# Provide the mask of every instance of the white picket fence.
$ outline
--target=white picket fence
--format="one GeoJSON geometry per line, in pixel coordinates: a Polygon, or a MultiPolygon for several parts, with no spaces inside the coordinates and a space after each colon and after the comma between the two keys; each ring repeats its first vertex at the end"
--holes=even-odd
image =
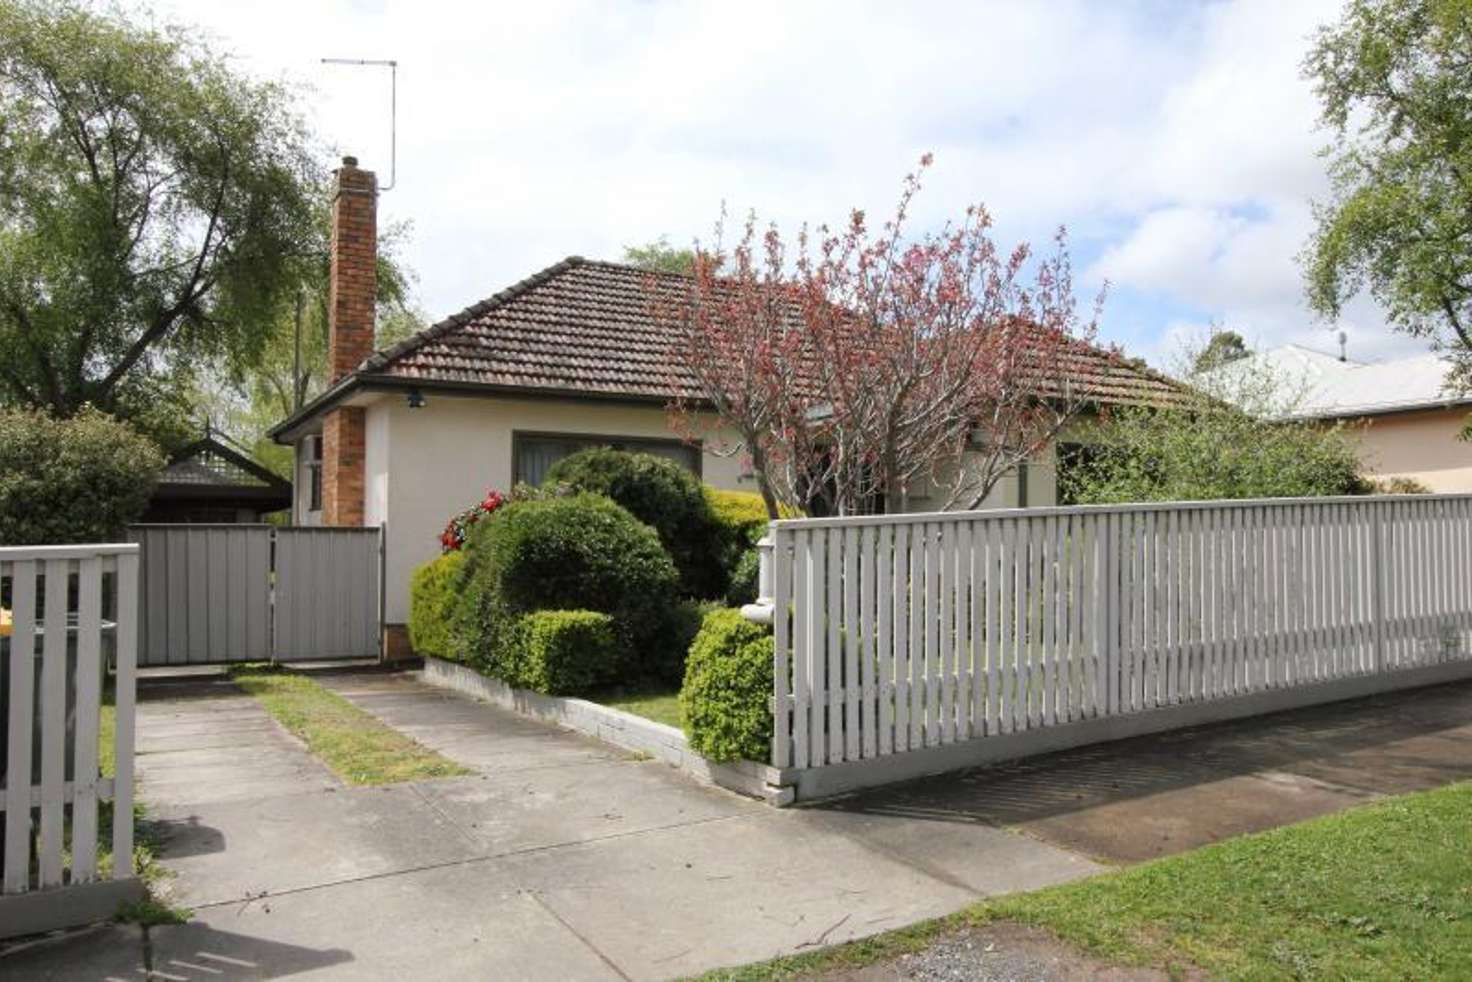
{"type": "Polygon", "coordinates": [[[133,778],[138,585],[138,545],[116,545],[0,547],[0,600],[14,615],[9,637],[0,641],[0,736],[5,740],[0,759],[0,819],[3,823],[0,865],[0,938],[109,918],[121,902],[142,895],[133,864],[133,778]],[[100,772],[100,723],[108,658],[114,662],[114,775],[104,778],[100,772]],[[99,804],[112,802],[111,861],[99,857],[99,804]]]}
{"type": "Polygon", "coordinates": [[[783,521],[772,523],[775,657],[773,765],[800,771],[844,766],[845,776],[810,781],[809,795],[880,782],[882,772],[863,773],[867,764],[966,743],[972,752],[941,754],[928,764],[887,767],[888,779],[966,763],[1377,691],[1472,672],[1472,496],[1405,496],[1067,508],[783,521]],[[1141,726],[1099,725],[1161,710],[1167,714],[1141,726]],[[1413,677],[1410,670],[1449,665],[1452,669],[1413,677]]]}

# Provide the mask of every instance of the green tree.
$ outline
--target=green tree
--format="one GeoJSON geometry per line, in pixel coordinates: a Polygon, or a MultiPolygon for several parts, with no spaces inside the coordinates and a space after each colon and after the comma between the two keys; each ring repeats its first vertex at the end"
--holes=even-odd
{"type": "Polygon", "coordinates": [[[647,270],[687,274],[692,272],[694,268],[695,252],[688,248],[682,249],[671,246],[667,237],[662,235],[657,239],[640,246],[625,246],[623,253],[624,262],[647,270]]]}
{"type": "MultiPolygon", "coordinates": [[[[1060,499],[1071,504],[1321,496],[1367,493],[1374,489],[1362,472],[1353,428],[1294,417],[1303,394],[1300,380],[1281,377],[1254,359],[1239,359],[1192,379],[1192,388],[1182,390],[1182,402],[1169,407],[1120,407],[1107,414],[1092,431],[1087,441],[1059,446],[1059,479],[1060,499]]],[[[1200,362],[1202,351],[1183,356],[1186,365],[1200,362]]]]}
{"type": "MultiPolygon", "coordinates": [[[[271,314],[263,346],[230,364],[224,384],[202,398],[203,414],[251,449],[253,457],[285,476],[290,476],[292,449],[278,446],[265,436],[268,429],[294,412],[293,378],[296,372],[296,310],[299,297],[302,305],[300,389],[303,404],[326,389],[328,336],[327,317],[329,259],[325,251],[312,262],[303,263],[297,291],[281,296],[271,314]]],[[[378,241],[376,347],[381,349],[404,339],[425,326],[425,318],[413,301],[414,274],[399,254],[411,231],[406,222],[381,229],[378,241]]],[[[324,205],[319,216],[324,238],[330,221],[324,205]]]]}
{"type": "Polygon", "coordinates": [[[1251,353],[1241,335],[1235,331],[1218,329],[1213,331],[1207,344],[1193,359],[1191,369],[1192,375],[1218,368],[1231,362],[1248,357],[1251,353]]]}
{"type": "Polygon", "coordinates": [[[155,408],[160,395],[186,399],[195,367],[227,360],[246,363],[267,345],[282,301],[324,252],[322,223],[313,219],[323,197],[324,178],[290,94],[281,85],[247,80],[183,29],[77,3],[0,0],[0,374],[0,399],[68,417],[88,403],[120,416],[155,408]]]}
{"type": "Polygon", "coordinates": [[[1320,313],[1335,317],[1349,298],[1364,289],[1381,304],[1395,328],[1426,340],[1451,355],[1461,384],[1472,382],[1472,0],[1351,0],[1338,24],[1321,29],[1303,67],[1321,100],[1322,119],[1336,137],[1329,149],[1332,196],[1316,207],[1317,228],[1304,256],[1310,302],[1320,313]]]}

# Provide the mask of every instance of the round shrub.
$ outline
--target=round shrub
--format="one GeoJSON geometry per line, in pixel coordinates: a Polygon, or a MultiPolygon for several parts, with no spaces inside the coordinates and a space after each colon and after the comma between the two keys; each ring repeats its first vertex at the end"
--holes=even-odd
{"type": "Polygon", "coordinates": [[[755,548],[748,548],[741,553],[731,573],[729,585],[726,596],[726,601],[730,606],[738,607],[755,601],[759,592],[760,554],[755,548]]]}
{"type": "Polygon", "coordinates": [[[684,681],[679,697],[690,746],[699,753],[718,761],[741,759],[763,761],[769,758],[773,719],[768,705],[772,690],[774,648],[772,638],[765,629],[744,619],[738,610],[722,609],[709,613],[689,650],[684,681]]]}
{"type": "Polygon", "coordinates": [[[158,446],[126,424],[97,410],[85,409],[69,419],[59,419],[31,410],[0,410],[0,545],[62,544],[118,541],[126,526],[142,516],[166,462],[158,446]]]}
{"type": "Polygon", "coordinates": [[[467,553],[456,551],[446,553],[416,568],[411,577],[410,587],[411,601],[408,628],[411,644],[416,653],[451,660],[463,660],[466,646],[465,627],[460,621],[463,609],[460,580],[467,553]]]}
{"type": "Polygon", "coordinates": [[[619,677],[627,680],[652,675],[667,656],[662,649],[670,606],[678,593],[678,574],[654,532],[608,498],[590,494],[522,501],[507,505],[473,527],[468,544],[469,558],[463,578],[471,606],[470,637],[473,656],[490,675],[505,660],[517,618],[537,610],[589,610],[608,614],[613,620],[620,656],[619,677]]]}
{"type": "Polygon", "coordinates": [[[719,597],[724,593],[727,574],[720,555],[720,531],[697,477],[673,461],[649,454],[620,451],[607,448],[592,448],[570,455],[549,468],[546,485],[566,485],[581,491],[604,495],[653,528],[679,571],[681,591],[687,596],[701,598],[719,597]]]}

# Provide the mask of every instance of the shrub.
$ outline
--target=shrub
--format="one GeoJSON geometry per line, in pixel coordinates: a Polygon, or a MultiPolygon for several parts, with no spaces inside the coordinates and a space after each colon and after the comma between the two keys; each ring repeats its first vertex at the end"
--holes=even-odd
{"type": "Polygon", "coordinates": [[[166,461],[156,445],[126,424],[98,411],[85,409],[70,419],[57,419],[31,410],[0,410],[0,546],[117,541],[126,527],[143,514],[166,461]]]}
{"type": "Polygon", "coordinates": [[[761,761],[768,759],[773,724],[769,704],[772,687],[773,643],[770,634],[761,627],[745,620],[736,609],[719,609],[708,614],[689,651],[684,681],[679,697],[690,747],[713,760],[747,759],[761,761]]]}
{"type": "Polygon", "coordinates": [[[613,620],[608,614],[589,610],[542,610],[522,615],[516,620],[506,652],[511,657],[497,674],[512,685],[550,695],[576,694],[616,679],[620,657],[619,647],[613,620]]]}
{"type": "Polygon", "coordinates": [[[726,574],[720,550],[720,532],[698,479],[674,461],[652,455],[592,447],[571,455],[552,465],[544,483],[548,486],[564,484],[581,491],[604,495],[653,528],[679,571],[681,591],[687,596],[705,598],[722,596],[726,585],[726,574]]]}
{"type": "Polygon", "coordinates": [[[678,591],[678,575],[654,531],[607,498],[588,493],[570,496],[518,501],[500,508],[492,519],[476,523],[470,534],[467,566],[462,579],[468,592],[470,650],[482,668],[492,674],[509,657],[505,646],[514,643],[512,627],[521,615],[540,610],[591,610],[611,616],[621,656],[620,675],[626,681],[653,674],[671,658],[661,645],[667,642],[669,608],[678,591]]]}
{"type": "Polygon", "coordinates": [[[729,585],[726,596],[726,603],[734,608],[756,601],[759,590],[760,556],[757,549],[749,548],[741,553],[731,572],[729,585]]]}
{"type": "Polygon", "coordinates": [[[457,551],[446,553],[418,567],[412,575],[410,584],[411,602],[408,628],[412,646],[416,653],[457,661],[464,659],[466,647],[465,626],[461,621],[464,607],[461,603],[461,574],[465,566],[467,553],[457,551]]]}
{"type": "Polygon", "coordinates": [[[445,553],[458,551],[463,547],[468,537],[471,527],[484,518],[493,514],[506,503],[506,497],[494,489],[487,489],[485,498],[451,518],[440,536],[441,551],[445,553]]]}
{"type": "Polygon", "coordinates": [[[707,486],[704,490],[710,508],[727,541],[741,548],[752,545],[759,539],[765,530],[769,520],[764,501],[759,494],[715,489],[707,486]]]}
{"type": "Polygon", "coordinates": [[[1378,480],[1374,482],[1374,493],[1388,495],[1430,494],[1432,489],[1416,478],[1397,476],[1378,480]]]}

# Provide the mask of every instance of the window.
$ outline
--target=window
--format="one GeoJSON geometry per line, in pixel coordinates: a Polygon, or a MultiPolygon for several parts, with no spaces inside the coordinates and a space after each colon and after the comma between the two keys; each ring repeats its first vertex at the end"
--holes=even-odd
{"type": "Polygon", "coordinates": [[[513,433],[512,483],[540,484],[554,463],[578,451],[593,447],[609,447],[614,449],[651,454],[675,461],[698,476],[701,472],[700,448],[677,440],[607,436],[513,433]]]}
{"type": "Polygon", "coordinates": [[[307,466],[309,474],[309,511],[320,511],[322,507],[322,467],[323,451],[321,435],[314,435],[306,438],[308,455],[307,466]]]}

